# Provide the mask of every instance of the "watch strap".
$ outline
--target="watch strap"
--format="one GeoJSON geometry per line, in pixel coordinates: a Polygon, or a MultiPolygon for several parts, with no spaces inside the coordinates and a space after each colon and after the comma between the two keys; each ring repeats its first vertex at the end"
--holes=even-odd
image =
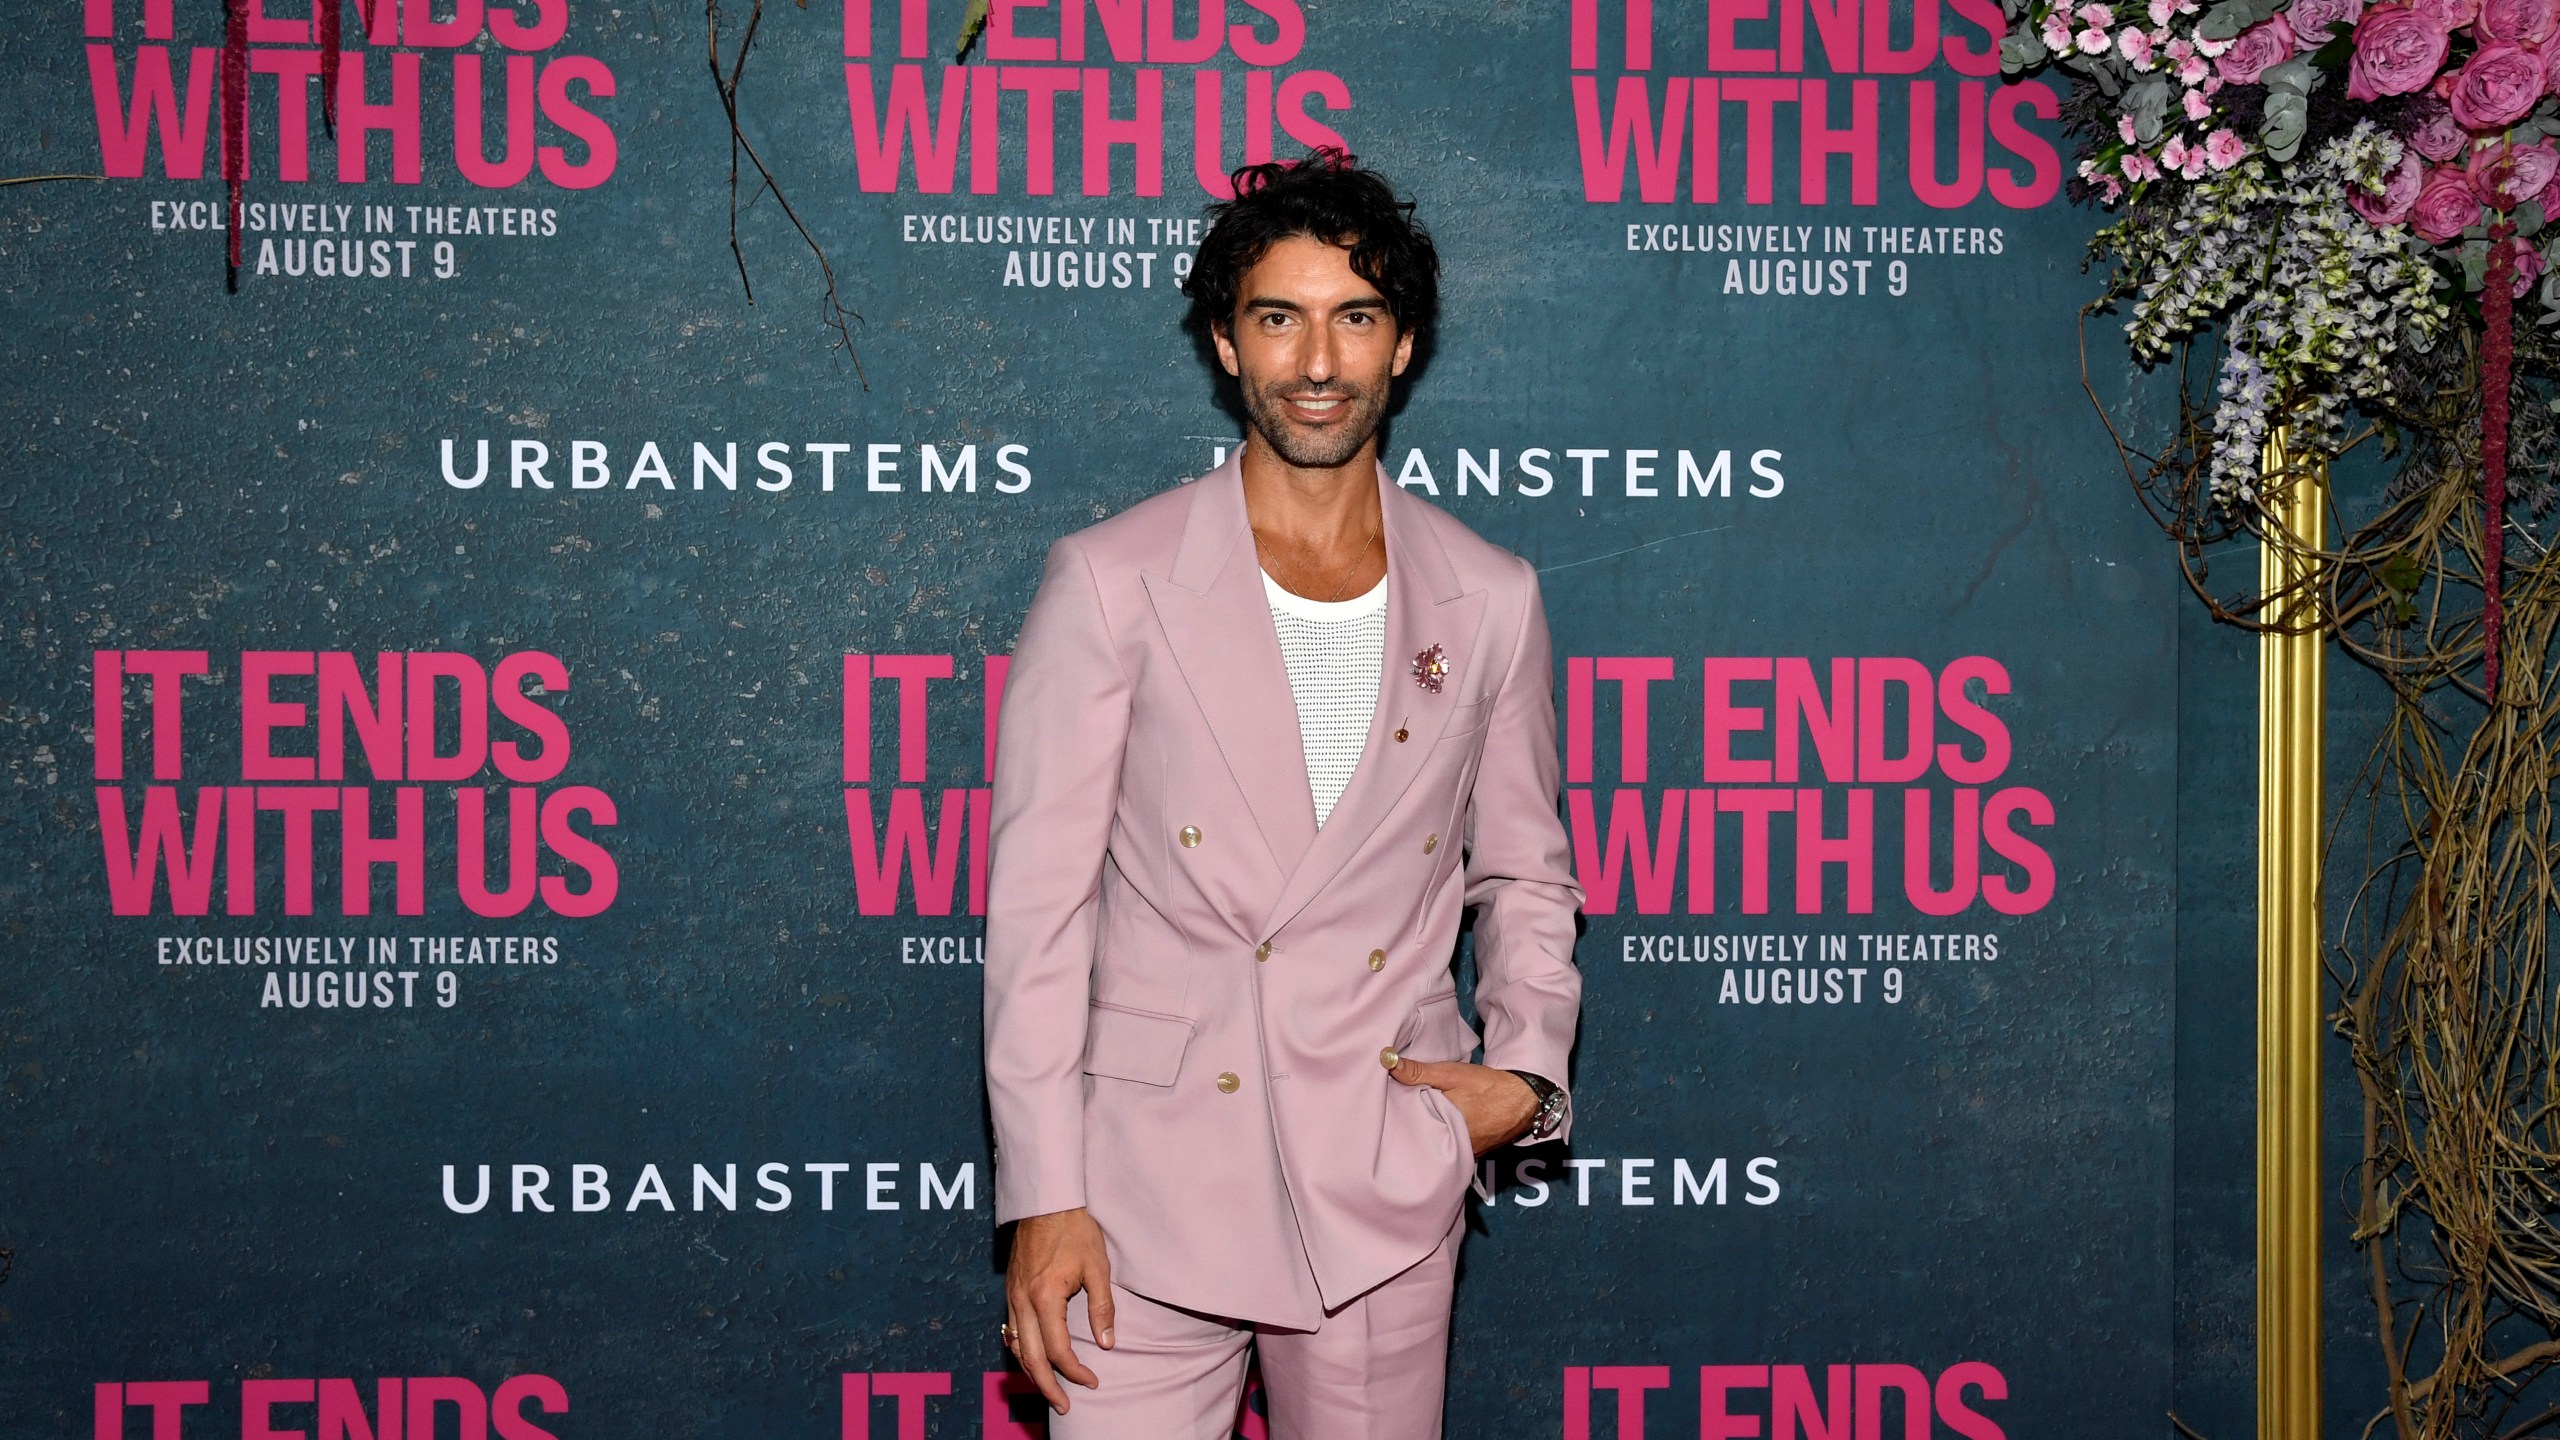
{"type": "Polygon", "coordinates": [[[1560,1125],[1567,1095],[1563,1089],[1544,1077],[1527,1071],[1514,1069],[1509,1071],[1529,1086],[1538,1102],[1538,1109],[1527,1132],[1520,1138],[1523,1142],[1534,1143],[1548,1139],[1560,1125]]]}

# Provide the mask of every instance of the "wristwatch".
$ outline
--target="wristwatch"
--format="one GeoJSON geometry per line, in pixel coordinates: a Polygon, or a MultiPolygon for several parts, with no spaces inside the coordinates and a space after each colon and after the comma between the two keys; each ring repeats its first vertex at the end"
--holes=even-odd
{"type": "Polygon", "coordinates": [[[1529,1129],[1513,1143],[1537,1143],[1550,1138],[1561,1124],[1566,1103],[1566,1092],[1552,1082],[1539,1075],[1516,1069],[1508,1072],[1520,1078],[1531,1088],[1539,1103],[1529,1129]]]}

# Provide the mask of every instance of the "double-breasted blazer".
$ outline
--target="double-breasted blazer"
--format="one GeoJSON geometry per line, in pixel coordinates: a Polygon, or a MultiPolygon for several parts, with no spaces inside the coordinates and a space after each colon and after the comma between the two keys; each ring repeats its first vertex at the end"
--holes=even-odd
{"type": "Polygon", "coordinates": [[[1166,1304],[1301,1329],[1432,1252],[1458,1215],[1475,1163],[1463,1116],[1440,1092],[1395,1082],[1380,1060],[1386,1046],[1420,1060],[1481,1060],[1564,1083],[1581,991],[1572,953],[1581,898],[1558,813],[1551,650],[1535,569],[1377,471],[1389,589],[1379,698],[1356,770],[1321,830],[1316,824],[1292,696],[1248,526],[1237,462],[1054,542],[1010,661],[994,767],[984,974],[984,1063],[996,1143],[996,1221],[1086,1206],[1104,1230],[1115,1282],[1166,1304]],[[1475,907],[1478,1033],[1461,1016],[1451,962],[1463,907],[1475,907]],[[1416,682],[1414,657],[1436,644],[1446,669],[1437,690],[1416,682]]]}

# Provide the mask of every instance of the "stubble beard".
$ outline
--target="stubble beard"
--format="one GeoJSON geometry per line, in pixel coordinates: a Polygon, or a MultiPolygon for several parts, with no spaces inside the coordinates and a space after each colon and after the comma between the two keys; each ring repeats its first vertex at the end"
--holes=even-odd
{"type": "Polygon", "coordinates": [[[1244,387],[1244,400],[1253,429],[1285,463],[1301,469],[1333,469],[1350,462],[1379,431],[1386,406],[1386,387],[1357,385],[1337,380],[1318,387],[1296,378],[1259,387],[1244,387]],[[1343,424],[1310,434],[1291,423],[1282,407],[1284,395],[1313,390],[1344,394],[1348,414],[1343,424]]]}

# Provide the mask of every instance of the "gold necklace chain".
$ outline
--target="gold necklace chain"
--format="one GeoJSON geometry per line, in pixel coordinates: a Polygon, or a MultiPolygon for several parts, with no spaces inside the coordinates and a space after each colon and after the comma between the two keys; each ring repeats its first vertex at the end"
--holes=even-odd
{"type": "MultiPolygon", "coordinates": [[[[1379,528],[1374,527],[1332,593],[1325,603],[1336,603],[1364,560],[1368,550],[1379,538],[1379,528]]],[[[1264,544],[1264,537],[1257,527],[1249,527],[1254,537],[1259,552],[1264,544]]]]}

